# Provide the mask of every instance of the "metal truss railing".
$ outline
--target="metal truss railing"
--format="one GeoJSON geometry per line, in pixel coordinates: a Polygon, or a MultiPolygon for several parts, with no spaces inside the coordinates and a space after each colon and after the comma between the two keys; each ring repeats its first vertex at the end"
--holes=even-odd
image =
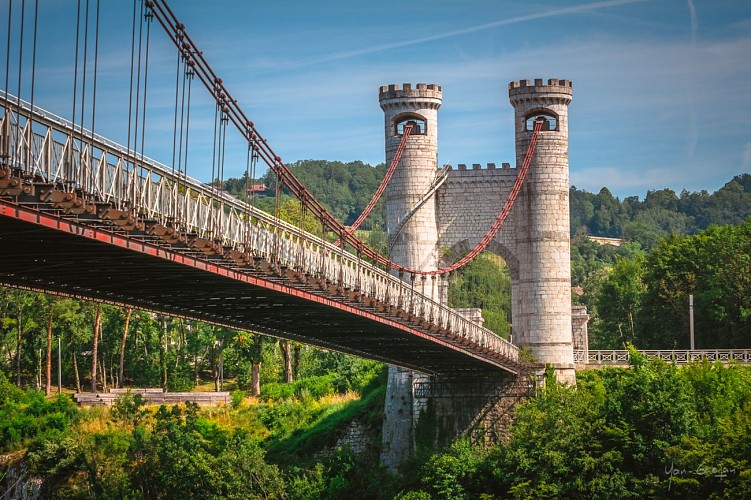
{"type": "MultiPolygon", "coordinates": [[[[650,360],[657,359],[676,364],[685,364],[698,361],[723,362],[735,361],[741,363],[751,363],[751,350],[736,349],[726,350],[640,350],[639,352],[644,355],[650,360]]],[[[623,365],[628,364],[630,357],[628,350],[574,350],[574,363],[579,364],[602,365],[623,365]]]]}
{"type": "Polygon", "coordinates": [[[517,363],[518,348],[446,306],[436,302],[409,283],[336,246],[195,179],[183,175],[169,167],[39,108],[0,90],[0,161],[12,170],[21,172],[25,183],[44,183],[62,190],[81,193],[91,204],[104,203],[130,213],[141,220],[147,220],[220,244],[224,255],[233,252],[247,256],[249,263],[255,259],[270,262],[278,269],[292,269],[377,301],[412,318],[420,318],[425,326],[450,332],[468,351],[479,350],[503,363],[517,363]]]}

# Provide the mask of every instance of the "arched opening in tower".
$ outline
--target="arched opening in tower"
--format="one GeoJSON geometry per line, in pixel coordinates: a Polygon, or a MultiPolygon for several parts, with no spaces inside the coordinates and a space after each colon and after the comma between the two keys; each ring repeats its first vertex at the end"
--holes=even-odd
{"type": "MultiPolygon", "coordinates": [[[[477,322],[479,314],[482,318],[479,322],[485,327],[508,340],[512,332],[513,312],[512,284],[518,277],[518,261],[506,246],[494,239],[478,257],[465,266],[450,274],[442,285],[446,287],[444,299],[450,307],[458,310],[470,319],[477,322]]],[[[474,241],[464,240],[444,250],[441,266],[454,261],[473,246],[474,241]]]]}
{"type": "Polygon", "coordinates": [[[548,110],[535,110],[525,116],[526,124],[526,130],[529,131],[533,130],[535,121],[539,120],[543,120],[542,131],[558,131],[558,116],[554,113],[548,110]]]}
{"type": "Polygon", "coordinates": [[[394,135],[400,136],[404,134],[404,129],[407,124],[412,124],[412,129],[409,135],[425,135],[427,132],[427,122],[425,118],[419,115],[412,113],[398,115],[394,120],[394,135]]]}

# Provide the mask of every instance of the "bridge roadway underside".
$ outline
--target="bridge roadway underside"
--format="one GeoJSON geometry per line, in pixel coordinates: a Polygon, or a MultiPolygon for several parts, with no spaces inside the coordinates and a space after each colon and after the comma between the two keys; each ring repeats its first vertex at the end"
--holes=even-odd
{"type": "Polygon", "coordinates": [[[188,318],[298,341],[418,370],[425,373],[456,375],[498,376],[503,369],[477,355],[469,354],[449,342],[403,323],[355,308],[342,301],[331,300],[325,294],[295,289],[268,277],[262,278],[215,264],[211,259],[200,259],[120,234],[0,201],[0,284],[99,301],[188,318]]]}

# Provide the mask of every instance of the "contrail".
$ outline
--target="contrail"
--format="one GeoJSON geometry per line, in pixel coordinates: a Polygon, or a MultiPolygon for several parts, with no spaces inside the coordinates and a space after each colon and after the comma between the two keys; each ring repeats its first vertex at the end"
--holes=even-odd
{"type": "Polygon", "coordinates": [[[443,32],[439,34],[360,49],[332,54],[299,63],[300,66],[304,66],[344,59],[362,55],[380,52],[464,35],[499,27],[540,19],[578,13],[588,12],[618,6],[644,2],[649,0],[606,0],[598,2],[569,7],[555,9],[486,23],[456,30],[443,32]]]}
{"type": "Polygon", "coordinates": [[[688,6],[690,15],[691,35],[691,42],[695,44],[698,27],[698,20],[696,12],[695,6],[692,0],[688,0],[688,6]]]}

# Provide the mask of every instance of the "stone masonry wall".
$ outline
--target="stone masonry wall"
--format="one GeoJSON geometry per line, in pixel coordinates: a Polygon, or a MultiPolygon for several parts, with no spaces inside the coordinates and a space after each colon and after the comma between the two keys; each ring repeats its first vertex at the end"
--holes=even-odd
{"type": "MultiPolygon", "coordinates": [[[[457,169],[452,168],[447,179],[436,193],[438,216],[438,238],[441,249],[455,255],[474,248],[491,226],[508,196],[517,175],[517,170],[504,163],[499,169],[493,163],[484,168],[478,164],[473,165],[470,169],[460,163],[457,169]]],[[[490,250],[504,258],[509,266],[513,277],[517,270],[513,227],[514,209],[491,245],[490,250]]]]}

